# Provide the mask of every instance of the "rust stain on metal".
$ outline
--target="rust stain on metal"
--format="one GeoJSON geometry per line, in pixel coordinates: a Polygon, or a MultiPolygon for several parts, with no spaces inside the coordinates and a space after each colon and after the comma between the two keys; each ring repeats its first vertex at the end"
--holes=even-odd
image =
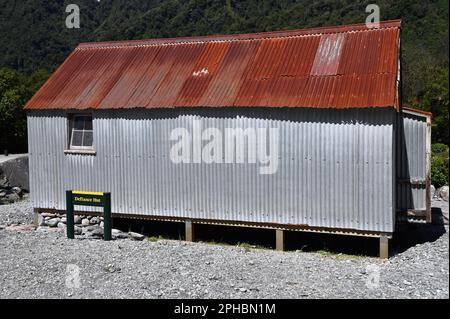
{"type": "Polygon", "coordinates": [[[368,29],[364,24],[345,26],[248,34],[183,38],[90,43],[80,44],[27,104],[25,109],[90,109],[198,107],[291,107],[336,108],[393,107],[398,109],[398,94],[397,90],[400,30],[400,20],[381,22],[378,29],[368,29]]]}

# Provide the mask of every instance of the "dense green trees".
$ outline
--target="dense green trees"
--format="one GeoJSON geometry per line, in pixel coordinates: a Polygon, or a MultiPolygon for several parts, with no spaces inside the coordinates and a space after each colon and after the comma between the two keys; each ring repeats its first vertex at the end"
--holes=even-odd
{"type": "Polygon", "coordinates": [[[42,70],[38,70],[29,75],[25,75],[10,69],[0,69],[0,150],[6,149],[10,152],[21,152],[26,151],[26,119],[23,107],[27,100],[31,98],[34,93],[43,83],[49,75],[48,71],[42,70]]]}
{"type": "MultiPolygon", "coordinates": [[[[0,68],[5,67],[25,73],[23,79],[33,79],[29,75],[39,68],[53,71],[79,42],[88,41],[136,39],[155,37],[166,37],[266,31],[364,22],[367,14],[364,9],[372,0],[355,1],[351,0],[247,0],[243,1],[231,0],[110,0],[106,1],[84,0],[26,0],[20,1],[0,0],[0,68]],[[78,3],[81,10],[81,29],[67,29],[65,25],[65,6],[70,3],[78,3]]],[[[382,20],[402,18],[403,23],[402,34],[403,95],[405,104],[433,112],[433,141],[448,144],[448,59],[449,55],[448,24],[448,0],[378,0],[382,20]]],[[[22,105],[29,94],[30,86],[23,95],[20,86],[15,92],[1,93],[6,105],[22,105]]],[[[22,121],[24,115],[20,112],[13,117],[22,121]]],[[[1,132],[6,131],[2,123],[1,132]]],[[[22,122],[17,128],[25,126],[22,122]]],[[[42,82],[40,77],[35,83],[42,82]]]]}

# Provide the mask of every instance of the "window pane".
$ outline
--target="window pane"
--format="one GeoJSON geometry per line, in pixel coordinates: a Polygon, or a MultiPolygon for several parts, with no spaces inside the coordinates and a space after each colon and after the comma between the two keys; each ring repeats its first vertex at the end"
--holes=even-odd
{"type": "Polygon", "coordinates": [[[93,130],[92,121],[92,117],[86,116],[85,118],[84,116],[85,124],[84,129],[87,130],[93,130]]]}
{"type": "Polygon", "coordinates": [[[72,131],[72,137],[71,146],[82,146],[83,131],[74,131],[76,130],[72,131]]]}
{"type": "Polygon", "coordinates": [[[84,131],[83,140],[83,146],[92,146],[93,144],[93,132],[91,131],[84,131]]]}
{"type": "Polygon", "coordinates": [[[84,128],[84,117],[80,116],[75,116],[74,121],[74,127],[72,127],[76,130],[83,130],[84,128]]]}

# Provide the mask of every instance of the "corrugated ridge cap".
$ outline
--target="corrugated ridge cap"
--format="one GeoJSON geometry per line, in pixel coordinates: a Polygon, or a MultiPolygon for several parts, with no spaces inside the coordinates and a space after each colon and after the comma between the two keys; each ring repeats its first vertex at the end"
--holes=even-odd
{"type": "Polygon", "coordinates": [[[164,38],[159,38],[135,40],[96,42],[90,42],[80,43],[75,49],[88,49],[109,48],[154,45],[193,43],[201,43],[219,41],[229,41],[252,40],[275,38],[280,38],[298,36],[315,35],[337,33],[377,30],[391,28],[401,28],[401,19],[381,21],[378,28],[368,28],[365,23],[339,26],[330,26],[314,28],[276,31],[253,33],[202,36],[188,37],[164,38]]]}

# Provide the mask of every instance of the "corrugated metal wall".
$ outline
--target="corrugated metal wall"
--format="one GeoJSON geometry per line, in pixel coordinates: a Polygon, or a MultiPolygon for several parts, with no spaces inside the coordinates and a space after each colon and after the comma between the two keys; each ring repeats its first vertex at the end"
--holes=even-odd
{"type": "Polygon", "coordinates": [[[409,210],[426,210],[426,189],[425,185],[426,175],[426,160],[427,120],[425,116],[416,115],[405,113],[400,113],[398,119],[399,121],[397,139],[397,178],[398,182],[397,191],[398,200],[397,201],[397,208],[402,211],[409,210]]]}
{"type": "Polygon", "coordinates": [[[67,142],[67,117],[63,111],[30,111],[28,115],[31,196],[35,207],[65,209],[65,189],[76,189],[112,192],[112,212],[122,213],[290,224],[387,232],[394,231],[394,206],[393,124],[395,120],[395,110],[361,110],[261,109],[227,109],[124,110],[110,111],[94,111],[94,142],[97,156],[63,155],[67,142]],[[259,175],[259,164],[175,164],[168,158],[173,142],[168,139],[173,128],[182,127],[190,130],[194,119],[200,119],[203,127],[230,128],[278,127],[280,136],[279,167],[274,175],[259,175]]]}

